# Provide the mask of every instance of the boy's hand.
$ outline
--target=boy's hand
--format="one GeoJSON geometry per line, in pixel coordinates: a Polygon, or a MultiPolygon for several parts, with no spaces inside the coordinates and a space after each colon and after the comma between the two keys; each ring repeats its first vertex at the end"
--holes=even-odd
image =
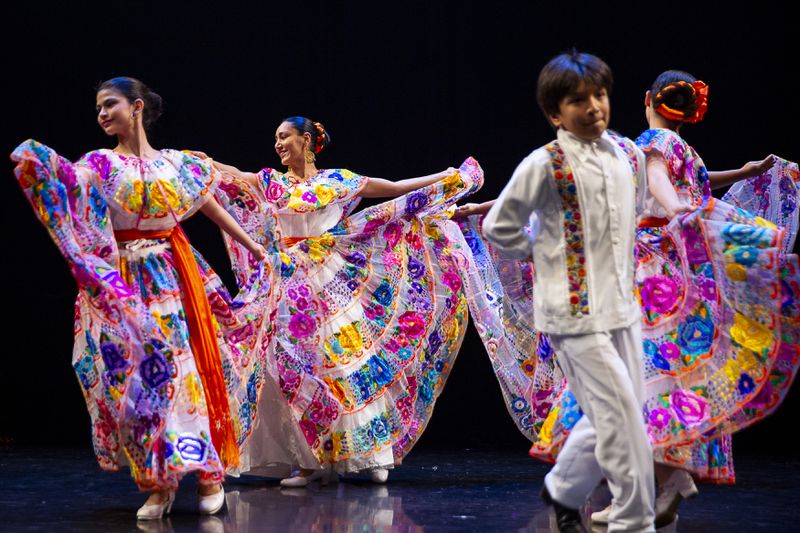
{"type": "Polygon", "coordinates": [[[748,178],[760,175],[772,168],[776,162],[776,157],[771,154],[761,161],[752,161],[745,164],[742,168],[742,172],[745,178],[748,178]]]}

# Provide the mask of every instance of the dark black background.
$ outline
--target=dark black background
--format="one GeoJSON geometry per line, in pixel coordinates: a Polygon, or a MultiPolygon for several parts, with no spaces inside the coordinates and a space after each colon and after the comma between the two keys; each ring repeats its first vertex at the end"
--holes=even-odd
{"type": "MultiPolygon", "coordinates": [[[[25,138],[34,137],[72,160],[90,149],[114,146],[95,123],[94,88],[99,81],[118,75],[138,76],[163,96],[167,109],[150,140],[156,147],[197,148],[248,171],[280,164],[272,148],[274,130],[284,116],[300,114],[324,122],[334,141],[321,157],[320,166],[349,168],[365,175],[397,179],[436,172],[474,155],[486,171],[486,185],[475,197],[478,202],[495,198],[518,163],[527,153],[554,137],[534,102],[537,72],[550,57],[573,46],[602,56],[614,71],[616,82],[612,96],[612,127],[631,137],[644,130],[643,93],[658,73],[669,68],[686,69],[710,84],[710,108],[705,121],[682,132],[712,169],[732,168],[772,152],[793,160],[800,158],[796,140],[800,110],[795,83],[798,51],[795,25],[786,8],[770,7],[770,2],[752,3],[746,12],[723,3],[717,9],[692,2],[557,2],[492,2],[476,8],[457,2],[381,2],[184,3],[144,2],[5,3],[0,34],[3,76],[0,151],[8,153],[25,138]]],[[[2,184],[2,279],[4,309],[0,342],[0,438],[20,443],[64,445],[89,444],[89,425],[80,389],[70,365],[75,285],[63,261],[17,187],[8,162],[2,184]]],[[[472,327],[420,446],[513,447],[523,452],[528,446],[507,414],[484,347],[472,327]]],[[[775,416],[735,437],[738,450],[762,453],[796,453],[788,433],[800,408],[795,390],[775,416]]],[[[200,216],[187,223],[191,240],[232,287],[228,261],[217,229],[200,216]]]]}

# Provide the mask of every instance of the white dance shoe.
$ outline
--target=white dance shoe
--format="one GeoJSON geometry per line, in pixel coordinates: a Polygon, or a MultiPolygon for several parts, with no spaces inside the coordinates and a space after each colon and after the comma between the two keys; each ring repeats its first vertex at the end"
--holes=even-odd
{"type": "Polygon", "coordinates": [[[599,511],[593,512],[591,515],[591,520],[593,524],[603,524],[607,525],[609,520],[610,511],[612,507],[610,503],[607,507],[599,511]]]}
{"type": "Polygon", "coordinates": [[[198,509],[201,515],[212,515],[218,513],[222,508],[225,502],[225,498],[224,487],[220,486],[220,490],[215,493],[207,495],[202,495],[198,494],[198,509]]]}
{"type": "MultiPolygon", "coordinates": [[[[683,470],[676,469],[670,475],[665,483],[661,487],[655,503],[655,511],[656,517],[655,522],[656,528],[661,528],[675,521],[680,504],[683,500],[696,496],[699,492],[689,473],[683,470]]],[[[608,525],[611,505],[590,515],[593,524],[608,525]]]]}
{"type": "Polygon", "coordinates": [[[656,516],[655,523],[656,528],[663,527],[673,522],[677,516],[677,512],[682,500],[691,498],[697,495],[699,492],[690,474],[683,470],[675,469],[660,488],[660,492],[655,503],[655,512],[656,516]]]}
{"type": "Polygon", "coordinates": [[[148,504],[146,503],[137,510],[137,520],[156,520],[160,519],[165,515],[169,514],[175,499],[175,492],[168,492],[166,500],[155,504],[148,504]]]}
{"type": "Polygon", "coordinates": [[[322,485],[326,485],[333,480],[338,480],[337,476],[329,466],[320,470],[315,470],[306,476],[300,473],[288,478],[282,479],[280,483],[280,487],[293,488],[297,488],[304,487],[313,481],[319,480],[322,485]]]}
{"type": "Polygon", "coordinates": [[[388,469],[384,468],[375,468],[370,471],[370,478],[373,483],[379,484],[383,484],[387,481],[389,473],[388,469]]]}

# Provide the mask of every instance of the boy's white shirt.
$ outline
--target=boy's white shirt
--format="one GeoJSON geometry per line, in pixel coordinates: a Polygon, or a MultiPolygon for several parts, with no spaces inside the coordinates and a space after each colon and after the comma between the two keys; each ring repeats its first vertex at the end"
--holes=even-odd
{"type": "Polygon", "coordinates": [[[563,206],[552,173],[552,165],[544,147],[535,150],[521,162],[483,222],[483,233],[500,251],[514,258],[523,260],[533,258],[535,267],[534,298],[535,325],[542,333],[585,334],[630,326],[640,318],[640,309],[634,295],[634,253],[637,217],[643,211],[648,197],[645,156],[637,147],[638,173],[635,184],[627,153],[605,132],[596,140],[586,141],[560,128],[556,136],[574,176],[582,216],[589,313],[571,315],[566,264],[563,206]],[[534,214],[537,219],[535,234],[529,235],[524,229],[534,214]]]}

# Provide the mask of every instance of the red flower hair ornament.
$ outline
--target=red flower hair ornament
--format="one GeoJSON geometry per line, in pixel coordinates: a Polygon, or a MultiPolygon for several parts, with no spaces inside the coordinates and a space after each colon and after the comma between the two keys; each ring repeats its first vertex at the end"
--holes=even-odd
{"type": "Polygon", "coordinates": [[[655,110],[661,115],[667,119],[694,124],[702,120],[708,108],[708,84],[698,80],[691,84],[685,81],[679,81],[666,86],[657,93],[654,100],[655,110]],[[671,108],[663,101],[673,92],[686,90],[687,88],[690,93],[690,97],[695,99],[696,108],[693,113],[689,114],[684,111],[671,108]]]}

